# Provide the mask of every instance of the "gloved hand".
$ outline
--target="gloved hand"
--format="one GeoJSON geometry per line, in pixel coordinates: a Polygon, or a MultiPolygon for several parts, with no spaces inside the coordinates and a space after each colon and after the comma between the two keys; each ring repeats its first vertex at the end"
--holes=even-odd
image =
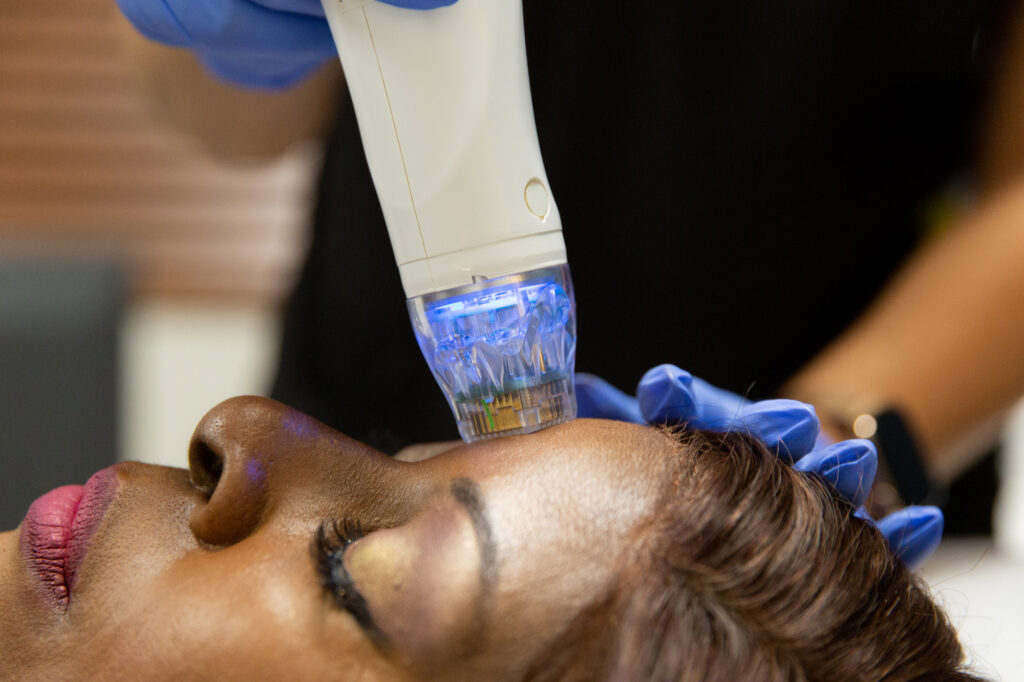
{"type": "MultiPolygon", "coordinates": [[[[165,44],[192,49],[211,71],[223,79],[244,86],[272,89],[282,88],[296,83],[330,58],[337,58],[337,51],[324,16],[321,0],[117,0],[120,9],[131,23],[146,37],[165,44]]],[[[432,9],[453,4],[457,0],[380,0],[395,6],[411,9],[432,9]]]]}
{"type": "MultiPolygon", "coordinates": [[[[720,431],[734,430],[749,433],[792,462],[798,470],[822,476],[859,509],[857,515],[872,521],[862,507],[870,491],[877,468],[877,454],[873,443],[865,440],[850,440],[828,445],[818,441],[819,422],[812,406],[797,401],[776,399],[754,402],[713,386],[672,365],[662,365],[647,372],[639,383],[636,397],[629,396],[594,375],[576,374],[576,387],[579,416],[615,419],[637,423],[685,423],[693,428],[720,431]]],[[[934,507],[912,506],[889,515],[877,523],[893,552],[911,567],[918,565],[934,551],[941,539],[943,524],[942,512],[934,507]]]]}

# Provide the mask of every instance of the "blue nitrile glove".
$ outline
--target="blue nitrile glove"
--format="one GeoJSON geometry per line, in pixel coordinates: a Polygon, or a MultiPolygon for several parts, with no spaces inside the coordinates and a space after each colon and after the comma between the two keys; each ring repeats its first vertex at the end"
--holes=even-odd
{"type": "MultiPolygon", "coordinates": [[[[662,365],[647,372],[639,383],[636,398],[622,392],[594,375],[577,374],[576,385],[579,416],[616,419],[638,423],[684,423],[693,428],[720,431],[734,430],[749,433],[794,463],[797,470],[820,475],[834,485],[840,493],[858,507],[862,506],[871,488],[877,468],[877,454],[871,441],[852,440],[831,444],[818,437],[819,423],[812,406],[792,400],[769,400],[754,402],[713,386],[672,365],[662,365]]],[[[909,507],[889,515],[877,524],[894,552],[909,566],[916,566],[932,553],[941,539],[943,524],[941,511],[933,507],[909,507]]],[[[857,515],[871,520],[862,507],[857,515]]]]}
{"type": "MultiPolygon", "coordinates": [[[[192,49],[211,71],[223,79],[244,86],[272,89],[282,88],[296,83],[330,58],[337,58],[337,51],[324,16],[321,0],[117,0],[120,9],[131,23],[146,37],[165,44],[192,49]]],[[[380,0],[395,6],[412,9],[432,9],[453,4],[457,0],[380,0]]]]}
{"type": "Polygon", "coordinates": [[[612,419],[641,423],[686,422],[691,428],[722,431],[739,429],[752,434],[774,450],[786,453],[794,460],[812,450],[819,430],[816,414],[810,405],[790,400],[772,400],[750,402],[730,392],[713,386],[672,365],[662,365],[646,373],[638,386],[637,398],[627,395],[597,376],[578,373],[575,380],[579,416],[612,419]]]}

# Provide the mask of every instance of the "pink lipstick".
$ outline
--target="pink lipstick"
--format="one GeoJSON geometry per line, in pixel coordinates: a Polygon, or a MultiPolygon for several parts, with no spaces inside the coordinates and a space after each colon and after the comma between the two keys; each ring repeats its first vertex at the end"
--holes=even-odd
{"type": "Polygon", "coordinates": [[[93,535],[116,492],[117,486],[115,468],[111,467],[94,474],[84,486],[64,486],[42,496],[31,505],[21,528],[21,549],[32,571],[40,583],[49,590],[57,606],[64,610],[69,603],[79,569],[93,535]]]}

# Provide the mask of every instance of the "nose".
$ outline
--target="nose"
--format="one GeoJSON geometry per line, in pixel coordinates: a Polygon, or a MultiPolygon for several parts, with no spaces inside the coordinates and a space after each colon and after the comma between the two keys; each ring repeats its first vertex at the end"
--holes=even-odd
{"type": "Polygon", "coordinates": [[[189,520],[190,528],[199,541],[216,546],[225,546],[241,541],[292,503],[306,513],[332,514],[337,512],[337,504],[373,504],[365,492],[368,482],[375,482],[378,492],[395,465],[386,457],[277,402],[258,397],[239,397],[225,401],[208,412],[195,429],[189,448],[189,467],[193,485],[207,496],[207,502],[198,504],[192,511],[189,520]]]}

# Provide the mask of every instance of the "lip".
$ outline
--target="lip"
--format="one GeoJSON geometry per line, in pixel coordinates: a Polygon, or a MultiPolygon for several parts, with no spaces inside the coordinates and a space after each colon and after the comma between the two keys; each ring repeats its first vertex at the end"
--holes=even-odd
{"type": "Polygon", "coordinates": [[[63,610],[68,607],[81,564],[87,552],[91,539],[116,493],[117,485],[115,467],[110,467],[93,475],[84,486],[64,486],[47,493],[32,503],[22,524],[20,542],[23,555],[37,581],[46,589],[56,606],[63,610]]]}

